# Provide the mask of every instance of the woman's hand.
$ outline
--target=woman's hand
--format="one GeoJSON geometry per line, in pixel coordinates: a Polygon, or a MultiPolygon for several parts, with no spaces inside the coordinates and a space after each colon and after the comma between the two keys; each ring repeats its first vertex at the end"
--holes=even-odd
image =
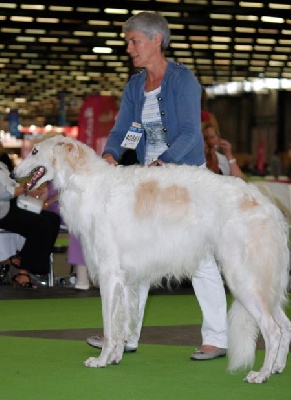
{"type": "Polygon", "coordinates": [[[39,188],[32,190],[27,189],[26,185],[25,183],[18,186],[16,186],[14,192],[14,197],[17,197],[24,194],[25,195],[32,196],[30,197],[40,198],[43,200],[46,193],[45,189],[41,188],[39,188]]]}
{"type": "Polygon", "coordinates": [[[216,147],[218,146],[214,145],[209,145],[209,143],[206,143],[206,140],[204,143],[204,151],[206,159],[209,158],[215,158],[216,156],[216,147]]]}
{"type": "Polygon", "coordinates": [[[118,163],[114,158],[112,155],[107,153],[108,154],[104,154],[102,158],[107,162],[107,163],[112,164],[116,166],[118,165],[118,163]]]}
{"type": "Polygon", "coordinates": [[[29,190],[27,191],[27,195],[31,196],[32,197],[39,198],[43,200],[43,198],[46,194],[46,193],[45,189],[38,188],[34,190],[29,190]]]}
{"type": "Polygon", "coordinates": [[[150,167],[153,166],[161,166],[163,165],[163,161],[159,159],[156,160],[151,163],[147,165],[150,167]]]}
{"type": "Polygon", "coordinates": [[[219,147],[224,155],[225,155],[228,160],[233,159],[232,150],[232,148],[231,143],[224,139],[220,139],[219,143],[219,147]]]}

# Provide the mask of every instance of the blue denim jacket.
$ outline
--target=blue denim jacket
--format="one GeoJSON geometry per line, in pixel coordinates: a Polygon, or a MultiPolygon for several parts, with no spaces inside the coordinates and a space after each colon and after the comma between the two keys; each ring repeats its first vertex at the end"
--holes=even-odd
{"type": "MultiPolygon", "coordinates": [[[[166,134],[167,150],[158,157],[166,163],[170,163],[196,165],[200,166],[205,162],[204,151],[204,143],[201,131],[201,87],[198,81],[192,72],[182,64],[175,63],[168,60],[168,64],[161,85],[161,91],[157,98],[159,106],[163,129],[166,134]]],[[[125,150],[120,146],[133,121],[141,124],[142,110],[145,100],[144,92],[146,75],[146,71],[143,70],[131,77],[124,90],[117,119],[115,124],[110,133],[103,153],[110,153],[117,161],[125,150]]],[[[146,138],[144,133],[136,149],[137,157],[140,163],[144,165],[145,159],[145,146],[146,138]]]]}

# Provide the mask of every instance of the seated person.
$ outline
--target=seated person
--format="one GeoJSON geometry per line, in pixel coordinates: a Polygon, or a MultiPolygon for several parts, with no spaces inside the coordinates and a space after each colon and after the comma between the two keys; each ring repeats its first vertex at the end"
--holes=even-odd
{"type": "Polygon", "coordinates": [[[25,240],[22,236],[18,234],[5,231],[4,232],[3,234],[1,231],[0,236],[1,245],[0,248],[0,263],[3,264],[9,264],[14,261],[13,260],[14,256],[15,255],[20,251],[24,244],[25,240]]]}
{"type": "Polygon", "coordinates": [[[10,173],[14,169],[14,165],[12,160],[10,159],[9,155],[6,151],[1,141],[0,142],[0,162],[4,163],[7,167],[10,173]]]}
{"type": "Polygon", "coordinates": [[[50,255],[52,252],[55,241],[59,232],[60,222],[60,217],[55,213],[44,210],[39,214],[22,209],[17,206],[16,198],[20,195],[25,194],[34,197],[41,197],[43,194],[43,189],[32,190],[27,192],[25,184],[20,185],[14,180],[10,178],[9,171],[5,164],[0,162],[0,228],[14,233],[18,233],[25,238],[25,242],[19,253],[19,257],[14,257],[13,264],[19,270],[12,279],[13,285],[31,289],[36,287],[31,281],[29,273],[43,275],[49,273],[50,261],[50,255]]]}
{"type": "Polygon", "coordinates": [[[14,262],[16,258],[16,254],[20,251],[23,246],[25,239],[21,235],[3,230],[0,233],[0,283],[10,283],[11,279],[10,278],[12,271],[12,267],[14,262]]]}
{"type": "Polygon", "coordinates": [[[70,234],[70,242],[68,252],[68,263],[76,267],[76,277],[75,290],[88,290],[90,287],[90,283],[87,269],[86,264],[83,253],[82,246],[79,239],[72,234],[70,234]]]}
{"type": "Polygon", "coordinates": [[[217,128],[212,122],[203,122],[202,125],[202,131],[204,139],[205,151],[206,164],[207,168],[218,174],[234,176],[239,177],[244,180],[246,179],[243,173],[237,163],[235,158],[233,157],[231,144],[226,140],[221,138],[217,128]]]}

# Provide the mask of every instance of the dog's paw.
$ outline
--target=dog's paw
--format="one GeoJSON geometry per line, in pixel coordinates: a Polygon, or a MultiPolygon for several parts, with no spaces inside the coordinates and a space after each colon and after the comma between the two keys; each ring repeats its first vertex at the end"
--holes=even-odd
{"type": "Polygon", "coordinates": [[[267,382],[268,378],[269,378],[269,374],[268,374],[263,371],[250,371],[246,377],[244,379],[246,382],[251,383],[263,383],[267,382]]]}
{"type": "Polygon", "coordinates": [[[86,367],[97,368],[101,368],[106,367],[107,363],[99,357],[98,358],[94,357],[89,357],[84,363],[84,364],[86,367]]]}
{"type": "Polygon", "coordinates": [[[275,364],[272,369],[272,374],[278,374],[282,373],[285,367],[285,366],[280,365],[276,364],[278,365],[275,364]]]}

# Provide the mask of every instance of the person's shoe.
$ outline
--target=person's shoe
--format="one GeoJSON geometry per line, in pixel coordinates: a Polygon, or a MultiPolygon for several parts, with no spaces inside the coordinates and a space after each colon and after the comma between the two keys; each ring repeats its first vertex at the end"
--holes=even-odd
{"type": "MultiPolygon", "coordinates": [[[[93,336],[91,336],[86,339],[86,343],[93,347],[97,348],[102,349],[103,345],[103,337],[101,337],[97,335],[93,336]]],[[[137,349],[138,348],[134,346],[129,344],[125,344],[124,351],[126,353],[135,352],[137,349]]]]}
{"type": "Polygon", "coordinates": [[[90,286],[88,282],[88,284],[84,283],[79,283],[77,282],[74,287],[77,290],[89,290],[90,286]]]}
{"type": "Polygon", "coordinates": [[[15,275],[14,276],[11,281],[12,281],[12,285],[14,288],[18,286],[19,287],[26,289],[37,289],[37,286],[33,284],[31,279],[28,273],[27,273],[20,272],[15,275]]]}
{"type": "Polygon", "coordinates": [[[202,347],[195,350],[194,353],[191,354],[190,359],[200,361],[209,360],[221,357],[225,357],[227,353],[227,349],[225,348],[217,348],[213,347],[213,349],[202,348],[204,347],[202,345],[202,347]]]}
{"type": "Polygon", "coordinates": [[[77,265],[76,268],[76,278],[75,289],[78,290],[87,290],[90,288],[90,284],[87,271],[87,267],[84,265],[77,265]]]}

